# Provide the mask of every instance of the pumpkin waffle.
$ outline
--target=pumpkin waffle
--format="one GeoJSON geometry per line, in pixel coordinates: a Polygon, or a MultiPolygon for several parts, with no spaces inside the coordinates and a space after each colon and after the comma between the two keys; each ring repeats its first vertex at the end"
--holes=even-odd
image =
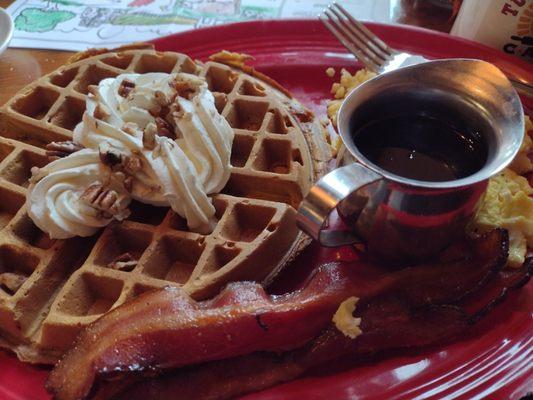
{"type": "Polygon", "coordinates": [[[117,50],[77,59],[24,88],[0,109],[0,321],[0,341],[3,347],[13,350],[21,360],[37,363],[53,363],[67,350],[80,330],[111,309],[149,290],[169,285],[179,286],[198,299],[213,296],[226,282],[238,280],[269,281],[308,241],[295,227],[296,208],[315,180],[325,172],[330,150],[323,138],[323,129],[317,118],[274,82],[250,69],[242,70],[211,61],[204,63],[196,62],[182,54],[145,49],[117,50]],[[222,192],[212,197],[219,223],[210,235],[202,235],[188,231],[185,220],[168,208],[151,206],[135,202],[131,206],[131,216],[125,221],[113,223],[92,237],[52,240],[35,226],[27,214],[24,203],[32,166],[41,167],[48,163],[44,148],[49,142],[70,140],[75,126],[80,122],[85,109],[88,86],[126,72],[187,72],[205,77],[215,97],[217,108],[233,128],[235,135],[231,158],[231,177],[222,192]]]}

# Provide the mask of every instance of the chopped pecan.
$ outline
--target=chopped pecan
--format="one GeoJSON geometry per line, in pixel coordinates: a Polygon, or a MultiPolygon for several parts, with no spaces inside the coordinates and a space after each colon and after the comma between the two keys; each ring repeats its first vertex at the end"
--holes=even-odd
{"type": "Polygon", "coordinates": [[[94,95],[92,96],[97,96],[98,92],[98,86],[96,85],[89,85],[87,89],[89,94],[94,95]]]}
{"type": "Polygon", "coordinates": [[[151,123],[148,123],[143,133],[143,145],[146,149],[151,150],[155,149],[156,142],[155,135],[156,137],[157,131],[157,127],[154,123],[150,122],[151,123]]]}
{"type": "Polygon", "coordinates": [[[97,104],[94,111],[94,118],[105,121],[111,114],[110,113],[104,105],[98,104],[97,104]]]}
{"type": "Polygon", "coordinates": [[[148,110],[148,111],[153,118],[160,116],[162,108],[158,105],[156,105],[149,109],[148,110]]]}
{"type": "Polygon", "coordinates": [[[132,192],[133,186],[133,178],[131,177],[126,177],[123,182],[124,188],[130,193],[132,192]]]}
{"type": "Polygon", "coordinates": [[[170,104],[171,103],[171,99],[168,98],[166,94],[162,91],[158,90],[156,90],[154,96],[155,94],[155,99],[157,103],[161,106],[166,106],[170,104]]]}
{"type": "Polygon", "coordinates": [[[127,156],[123,157],[122,163],[124,170],[124,172],[128,174],[133,175],[142,170],[143,165],[142,160],[140,157],[133,155],[131,156],[127,156]]]}
{"type": "Polygon", "coordinates": [[[170,107],[168,106],[162,106],[158,116],[165,119],[168,115],[170,111],[170,107]]]}
{"type": "Polygon", "coordinates": [[[102,142],[99,147],[99,153],[100,159],[103,164],[108,166],[112,168],[122,162],[123,155],[121,154],[119,150],[113,147],[107,142],[102,142]]]}
{"type": "Polygon", "coordinates": [[[167,137],[175,140],[176,136],[172,127],[166,120],[160,117],[156,117],[155,121],[157,129],[157,135],[167,137]]]}
{"type": "Polygon", "coordinates": [[[27,279],[27,276],[24,275],[17,272],[5,272],[0,274],[0,286],[6,289],[10,294],[14,294],[24,283],[27,279]]]}
{"type": "Polygon", "coordinates": [[[169,107],[169,112],[172,116],[173,115],[177,113],[183,113],[183,110],[181,106],[178,102],[174,102],[176,103],[172,103],[169,107]]]}
{"type": "Polygon", "coordinates": [[[116,191],[106,188],[102,184],[96,183],[86,188],[81,197],[81,199],[94,208],[108,214],[116,215],[123,211],[123,201],[125,196],[117,193],[116,191]]]}
{"type": "Polygon", "coordinates": [[[138,262],[132,254],[128,252],[118,255],[112,262],[110,262],[107,266],[110,268],[121,271],[125,271],[129,272],[133,270],[136,266],[138,262]]]}
{"type": "Polygon", "coordinates": [[[75,142],[71,141],[64,141],[60,142],[52,142],[46,145],[46,154],[51,161],[56,159],[65,157],[84,148],[84,146],[75,142]]]}
{"type": "Polygon", "coordinates": [[[172,82],[172,85],[177,92],[179,96],[185,98],[189,100],[197,93],[197,87],[195,86],[190,82],[188,81],[176,80],[172,82]]]}
{"type": "Polygon", "coordinates": [[[118,94],[122,97],[126,98],[129,94],[135,87],[135,83],[131,82],[127,80],[123,80],[120,85],[118,89],[118,94]]]}
{"type": "Polygon", "coordinates": [[[127,122],[123,125],[122,130],[125,132],[130,135],[134,136],[139,127],[136,123],[132,122],[127,122]]]}

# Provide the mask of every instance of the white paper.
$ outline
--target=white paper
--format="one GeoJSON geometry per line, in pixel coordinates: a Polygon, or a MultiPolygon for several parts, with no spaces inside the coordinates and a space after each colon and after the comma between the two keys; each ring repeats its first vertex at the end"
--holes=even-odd
{"type": "MultiPolygon", "coordinates": [[[[299,18],[315,18],[329,2],[308,0],[94,0],[90,1],[76,0],[16,0],[7,10],[15,21],[15,32],[10,47],[36,48],[67,50],[83,50],[93,47],[114,47],[137,41],[144,41],[195,28],[233,22],[258,19],[299,18]]],[[[346,0],[341,2],[356,18],[382,22],[390,22],[390,0],[346,0]]]]}

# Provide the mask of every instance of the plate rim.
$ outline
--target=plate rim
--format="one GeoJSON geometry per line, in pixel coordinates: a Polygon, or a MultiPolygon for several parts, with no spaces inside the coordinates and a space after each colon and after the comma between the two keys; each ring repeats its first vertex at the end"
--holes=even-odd
{"type": "MultiPolygon", "coordinates": [[[[394,23],[392,24],[379,22],[363,21],[364,25],[368,27],[371,31],[392,30],[400,31],[406,33],[415,33],[426,36],[455,42],[476,50],[515,65],[515,69],[525,75],[530,75],[533,80],[533,72],[532,65],[525,61],[517,57],[505,53],[497,49],[475,41],[447,33],[418,26],[394,23]]],[[[203,35],[223,30],[228,31],[234,31],[246,29],[250,29],[254,30],[259,25],[269,25],[273,26],[272,30],[277,27],[292,27],[302,25],[315,25],[311,28],[319,29],[321,33],[327,32],[318,20],[302,18],[289,18],[285,19],[270,19],[236,22],[220,25],[211,26],[194,29],[176,33],[158,38],[153,39],[148,42],[155,44],[156,49],[165,41],[174,38],[179,38],[181,39],[196,36],[195,33],[201,31],[203,35]]],[[[331,36],[328,41],[338,43],[338,47],[346,51],[342,45],[337,40],[331,36]]]]}

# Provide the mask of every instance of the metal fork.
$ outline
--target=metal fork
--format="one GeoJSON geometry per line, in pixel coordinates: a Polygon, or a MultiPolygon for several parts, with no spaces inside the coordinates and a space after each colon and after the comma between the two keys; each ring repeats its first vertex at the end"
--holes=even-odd
{"type": "MultiPolygon", "coordinates": [[[[333,1],[318,18],[326,27],[347,49],[351,53],[370,70],[379,74],[391,71],[406,66],[425,62],[429,60],[421,56],[399,51],[390,47],[367,28],[353,17],[340,5],[333,1]]],[[[533,87],[530,83],[517,80],[518,79],[509,78],[516,90],[530,97],[533,97],[533,87]]]]}

